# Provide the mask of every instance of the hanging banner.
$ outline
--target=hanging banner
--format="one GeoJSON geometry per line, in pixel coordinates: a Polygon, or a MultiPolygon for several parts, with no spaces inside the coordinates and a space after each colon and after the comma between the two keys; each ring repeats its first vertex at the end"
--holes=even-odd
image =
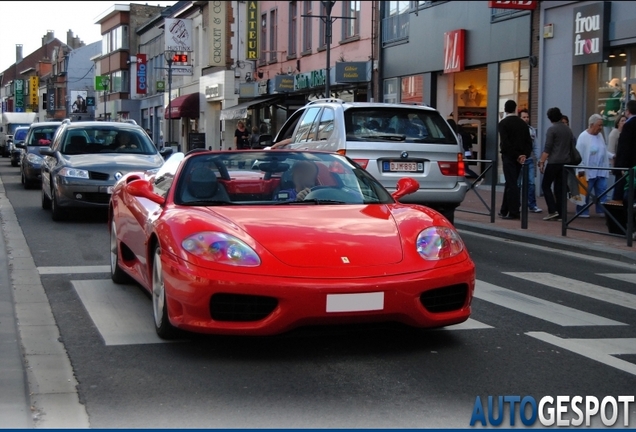
{"type": "Polygon", "coordinates": [[[136,82],[137,94],[147,94],[147,54],[137,54],[137,73],[136,82]]]}
{"type": "Polygon", "coordinates": [[[29,104],[36,108],[39,102],[39,97],[38,93],[39,87],[39,77],[35,76],[33,76],[29,78],[29,104]]]}
{"type": "Polygon", "coordinates": [[[463,71],[465,66],[464,62],[465,56],[465,29],[459,29],[444,33],[444,73],[450,73],[463,71]]]}
{"type": "Polygon", "coordinates": [[[209,22],[211,41],[209,44],[209,58],[210,66],[226,66],[226,26],[227,20],[226,1],[209,1],[208,5],[210,17],[209,22]]]}
{"type": "Polygon", "coordinates": [[[25,82],[21,79],[17,79],[15,82],[15,93],[14,97],[15,101],[14,104],[15,112],[24,112],[25,107],[24,104],[24,98],[25,88],[24,90],[25,82]]]}
{"type": "Polygon", "coordinates": [[[258,50],[258,37],[259,33],[258,20],[259,13],[258,12],[258,1],[249,1],[247,7],[247,37],[246,60],[258,60],[259,53],[258,50]]]}
{"type": "Polygon", "coordinates": [[[71,91],[71,104],[70,113],[87,113],[87,91],[71,91]]]}
{"type": "Polygon", "coordinates": [[[95,90],[98,91],[104,91],[108,90],[109,84],[109,76],[107,75],[97,75],[99,76],[95,76],[95,90]]]}
{"type": "Polygon", "coordinates": [[[190,52],[193,52],[192,43],[192,19],[181,19],[165,18],[164,35],[165,51],[190,52]]]}

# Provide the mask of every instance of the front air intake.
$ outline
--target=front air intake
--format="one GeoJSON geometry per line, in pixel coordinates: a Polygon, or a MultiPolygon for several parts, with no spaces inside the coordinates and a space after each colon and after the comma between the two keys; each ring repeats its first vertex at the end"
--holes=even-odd
{"type": "Polygon", "coordinates": [[[222,293],[217,293],[212,296],[210,302],[210,310],[212,319],[216,321],[247,322],[258,321],[265,318],[272,313],[279,303],[276,298],[264,296],[249,295],[222,293]]]}
{"type": "Polygon", "coordinates": [[[430,312],[435,313],[448,312],[461,309],[466,303],[468,292],[468,284],[458,284],[445,287],[433,289],[422,293],[420,297],[421,304],[430,312]]]}

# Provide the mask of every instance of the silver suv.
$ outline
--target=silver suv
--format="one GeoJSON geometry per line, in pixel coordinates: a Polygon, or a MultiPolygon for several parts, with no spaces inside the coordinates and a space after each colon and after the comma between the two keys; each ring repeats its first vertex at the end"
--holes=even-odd
{"type": "Polygon", "coordinates": [[[273,143],[290,142],[283,147],[290,149],[324,150],[345,154],[369,172],[391,192],[395,192],[397,180],[406,176],[415,178],[420,184],[419,192],[401,198],[402,202],[423,204],[437,210],[453,222],[455,208],[462,202],[468,189],[465,177],[462,149],[455,134],[438,111],[430,107],[399,104],[344,102],[338,99],[322,99],[311,102],[294,113],[281,128],[273,143]]]}

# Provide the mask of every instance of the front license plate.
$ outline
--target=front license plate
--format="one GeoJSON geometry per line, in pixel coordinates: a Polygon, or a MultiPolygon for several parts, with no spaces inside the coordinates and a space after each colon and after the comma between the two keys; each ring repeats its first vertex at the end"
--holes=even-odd
{"type": "Polygon", "coordinates": [[[387,162],[389,161],[383,163],[383,171],[387,172],[423,172],[423,163],[413,162],[387,162]]]}
{"type": "Polygon", "coordinates": [[[326,313],[343,312],[354,312],[367,311],[384,310],[384,292],[375,292],[373,293],[347,294],[328,294],[326,302],[326,313]]]}
{"type": "Polygon", "coordinates": [[[99,188],[99,192],[103,193],[112,194],[113,192],[114,186],[100,186],[99,188]]]}

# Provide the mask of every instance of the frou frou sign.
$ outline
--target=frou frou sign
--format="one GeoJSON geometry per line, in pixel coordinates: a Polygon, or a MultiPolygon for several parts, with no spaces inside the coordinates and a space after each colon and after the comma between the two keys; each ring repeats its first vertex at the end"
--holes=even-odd
{"type": "Polygon", "coordinates": [[[574,13],[573,56],[573,65],[582,65],[594,63],[601,63],[604,59],[604,50],[607,39],[608,27],[607,21],[610,16],[610,2],[600,2],[580,7],[574,8],[574,13]]]}

